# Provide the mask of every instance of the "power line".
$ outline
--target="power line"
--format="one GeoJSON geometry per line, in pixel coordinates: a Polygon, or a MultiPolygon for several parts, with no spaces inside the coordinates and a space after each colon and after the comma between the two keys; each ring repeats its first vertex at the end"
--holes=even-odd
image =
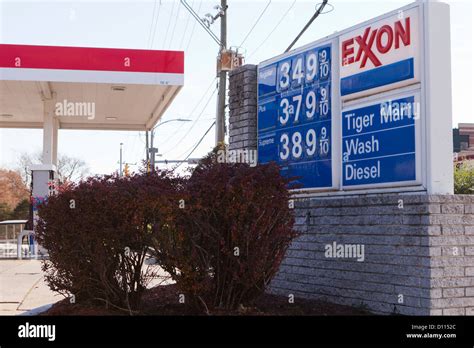
{"type": "Polygon", "coordinates": [[[154,27],[155,15],[157,0],[155,0],[154,3],[152,17],[152,19],[150,27],[148,42],[147,46],[150,47],[151,40],[153,27],[154,27]]]}
{"type": "Polygon", "coordinates": [[[266,42],[281,24],[286,17],[292,9],[296,3],[296,0],[293,1],[293,2],[288,9],[283,15],[280,19],[275,26],[267,36],[261,43],[247,58],[248,59],[256,53],[266,42]]]}
{"type": "MultiPolygon", "coordinates": [[[[213,97],[217,90],[218,89],[214,89],[213,93],[210,96],[203,108],[201,112],[191,126],[183,136],[177,142],[177,144],[180,144],[186,137],[191,131],[194,127],[199,119],[203,114],[213,97]]],[[[170,151],[169,149],[166,153],[170,151]]]]}
{"type": "MultiPolygon", "coordinates": [[[[196,149],[201,143],[206,136],[213,127],[215,125],[216,121],[214,121],[201,138],[198,142],[194,147],[190,153],[188,154],[184,160],[185,161],[189,158],[196,149]]],[[[171,170],[174,171],[183,163],[180,163],[171,170]]]]}
{"type": "MultiPolygon", "coordinates": [[[[187,2],[186,0],[180,0],[181,4],[191,13],[196,20],[202,27],[211,37],[219,46],[223,45],[219,39],[210,28],[209,22],[206,18],[206,21],[203,19],[199,17],[199,16],[194,10],[187,2]]],[[[221,12],[225,11],[225,9],[221,10],[220,10],[217,16],[212,18],[214,20],[220,16],[222,17],[221,12]]],[[[227,1],[225,0],[220,0],[223,1],[227,1]]]]}
{"type": "Polygon", "coordinates": [[[156,34],[156,30],[158,25],[158,22],[161,11],[161,7],[162,5],[161,0],[160,0],[157,14],[154,25],[153,34],[152,39],[150,45],[150,49],[153,48],[156,34]]]}
{"type": "MultiPolygon", "coordinates": [[[[179,48],[181,49],[184,41],[189,23],[191,15],[188,11],[188,14],[185,27],[184,30],[183,35],[180,42],[179,48]]],[[[194,5],[194,0],[193,0],[191,4],[191,7],[195,6],[194,5]]]]}
{"type": "Polygon", "coordinates": [[[168,47],[171,48],[171,45],[173,41],[174,35],[176,31],[176,26],[179,19],[180,10],[181,8],[180,4],[178,4],[178,8],[176,16],[176,19],[174,24],[172,33],[168,47]]]}
{"type": "Polygon", "coordinates": [[[197,122],[203,114],[210,102],[215,94],[217,90],[218,89],[215,89],[204,106],[201,112],[188,130],[178,142],[179,143],[186,138],[186,137],[191,131],[193,129],[197,122]]]}
{"type": "Polygon", "coordinates": [[[173,17],[174,10],[175,4],[174,0],[173,3],[170,16],[169,19],[168,25],[165,36],[164,35],[163,48],[166,46],[166,42],[167,40],[168,34],[171,24],[173,17]]]}
{"type": "Polygon", "coordinates": [[[259,22],[270,5],[272,1],[273,0],[269,0],[269,1],[266,6],[261,13],[254,24],[249,31],[243,40],[239,47],[242,47],[245,42],[256,26],[259,22]]]}
{"type": "MultiPolygon", "coordinates": [[[[194,107],[190,113],[192,115],[193,115],[211,88],[214,83],[216,79],[215,77],[211,82],[198,102],[194,107]]],[[[175,132],[174,132],[164,141],[162,142],[166,144],[169,140],[175,136],[178,131],[182,129],[183,128],[177,128],[175,132]]],[[[171,151],[169,150],[164,153],[171,151]]]]}
{"type": "MultiPolygon", "coordinates": [[[[188,42],[188,43],[185,50],[187,51],[189,47],[192,40],[193,35],[195,30],[196,25],[196,21],[194,21],[193,24],[190,36],[188,42]]],[[[203,0],[201,0],[197,11],[198,12],[200,11],[202,6],[203,0]]]]}
{"type": "Polygon", "coordinates": [[[314,14],[307,23],[297,36],[288,47],[285,51],[285,53],[291,50],[291,49],[296,43],[300,38],[313,22],[322,12],[324,8],[328,2],[328,0],[323,0],[319,7],[314,14]]]}
{"type": "Polygon", "coordinates": [[[206,136],[215,124],[216,121],[213,121],[213,123],[211,125],[200,139],[193,149],[191,151],[185,158],[184,160],[187,160],[192,154],[196,149],[202,142],[206,136]]]}

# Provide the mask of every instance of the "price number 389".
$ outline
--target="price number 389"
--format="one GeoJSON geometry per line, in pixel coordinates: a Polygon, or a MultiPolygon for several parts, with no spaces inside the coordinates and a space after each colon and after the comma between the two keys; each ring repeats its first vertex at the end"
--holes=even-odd
{"type": "Polygon", "coordinates": [[[311,128],[304,133],[296,131],[291,134],[287,133],[282,133],[280,137],[279,155],[280,161],[285,161],[291,157],[296,160],[303,158],[311,158],[316,156],[325,157],[329,154],[329,135],[326,127],[322,127],[319,138],[317,138],[317,134],[315,129],[311,128]]]}

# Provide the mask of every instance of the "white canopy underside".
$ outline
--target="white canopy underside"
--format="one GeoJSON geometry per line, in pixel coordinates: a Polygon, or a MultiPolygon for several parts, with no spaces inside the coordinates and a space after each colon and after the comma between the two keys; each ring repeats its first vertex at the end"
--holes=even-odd
{"type": "MultiPolygon", "coordinates": [[[[54,99],[56,107],[62,108],[62,114],[56,114],[59,122],[59,128],[64,129],[115,130],[146,130],[152,128],[161,117],[181,88],[181,85],[136,84],[108,83],[58,82],[47,82],[47,86],[55,95],[54,99]],[[93,109],[94,115],[90,113],[93,109]]],[[[43,128],[44,113],[43,92],[45,82],[30,81],[0,80],[0,128],[43,128]]]]}

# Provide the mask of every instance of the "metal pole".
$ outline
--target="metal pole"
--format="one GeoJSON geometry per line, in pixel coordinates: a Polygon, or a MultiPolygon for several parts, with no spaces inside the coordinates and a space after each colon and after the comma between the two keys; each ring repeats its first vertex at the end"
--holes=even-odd
{"type": "Polygon", "coordinates": [[[190,119],[180,118],[175,118],[177,119],[173,119],[162,122],[157,125],[150,130],[150,147],[148,147],[148,130],[147,133],[147,139],[146,137],[147,145],[147,162],[149,159],[150,167],[151,172],[155,171],[156,158],[155,158],[158,153],[158,149],[154,148],[154,135],[155,129],[164,124],[171,122],[179,121],[180,122],[188,122],[192,121],[190,119]]]}
{"type": "Polygon", "coordinates": [[[146,130],[146,163],[147,167],[149,163],[149,132],[150,131],[146,130]]]}
{"type": "Polygon", "coordinates": [[[151,155],[150,162],[151,172],[154,172],[155,170],[155,157],[156,153],[154,151],[154,127],[151,131],[150,138],[150,146],[151,152],[150,157],[151,155]]]}
{"type": "Polygon", "coordinates": [[[119,168],[121,169],[119,169],[120,177],[123,175],[122,168],[122,149],[123,143],[120,143],[120,164],[119,168]]]}
{"type": "MultiPolygon", "coordinates": [[[[225,139],[225,118],[226,88],[227,72],[221,69],[219,76],[219,81],[218,104],[217,109],[216,132],[216,145],[219,143],[223,143],[225,139]]],[[[223,13],[220,19],[221,19],[220,42],[221,42],[220,53],[220,57],[222,56],[222,52],[226,50],[227,42],[227,0],[221,0],[221,6],[223,13]]]]}

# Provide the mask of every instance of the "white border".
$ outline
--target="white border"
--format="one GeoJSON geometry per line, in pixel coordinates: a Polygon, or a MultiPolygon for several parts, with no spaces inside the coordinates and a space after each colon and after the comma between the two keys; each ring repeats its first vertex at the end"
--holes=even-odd
{"type": "Polygon", "coordinates": [[[0,80],[23,81],[38,81],[61,82],[86,83],[118,83],[129,84],[152,85],[176,85],[180,86],[184,84],[184,74],[166,73],[135,72],[119,71],[105,71],[83,70],[42,69],[14,68],[0,68],[0,80]]]}

